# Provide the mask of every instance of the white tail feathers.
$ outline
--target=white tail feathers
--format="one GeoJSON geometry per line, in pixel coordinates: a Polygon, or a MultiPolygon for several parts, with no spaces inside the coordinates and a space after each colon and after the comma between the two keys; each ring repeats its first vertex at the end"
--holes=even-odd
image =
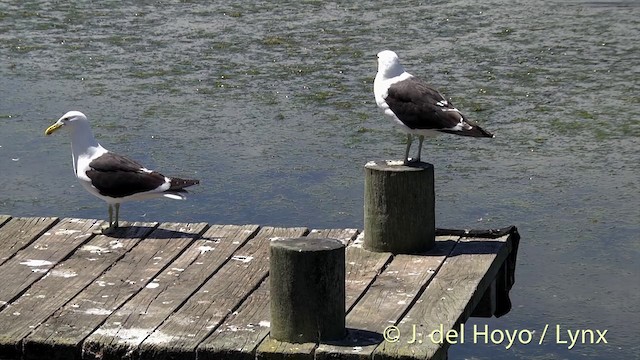
{"type": "Polygon", "coordinates": [[[164,193],[163,196],[171,199],[180,200],[186,200],[186,196],[183,195],[178,193],[164,193]]]}

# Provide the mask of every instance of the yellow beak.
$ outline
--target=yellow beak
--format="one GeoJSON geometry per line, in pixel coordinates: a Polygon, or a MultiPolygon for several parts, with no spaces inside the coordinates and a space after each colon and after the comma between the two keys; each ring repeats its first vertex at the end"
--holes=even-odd
{"type": "Polygon", "coordinates": [[[59,122],[56,122],[56,123],[48,127],[45,131],[45,135],[49,135],[51,134],[58,129],[63,126],[63,124],[59,122]]]}

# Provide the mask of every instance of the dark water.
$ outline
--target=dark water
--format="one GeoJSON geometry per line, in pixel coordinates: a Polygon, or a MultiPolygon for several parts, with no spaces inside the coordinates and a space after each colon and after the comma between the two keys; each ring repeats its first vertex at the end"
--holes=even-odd
{"type": "Polygon", "coordinates": [[[517,224],[522,235],[512,313],[502,318],[472,320],[468,324],[489,325],[489,330],[535,330],[531,344],[467,344],[451,347],[451,359],[637,359],[640,355],[640,223],[640,5],[634,1],[464,1],[446,2],[346,2],[297,1],[284,4],[245,2],[117,2],[62,2],[28,1],[0,3],[0,212],[17,216],[106,217],[106,205],[84,192],[73,178],[68,137],[63,131],[45,139],[43,130],[70,109],[87,113],[98,139],[106,148],[123,153],[167,174],[203,179],[187,202],[153,201],[124,204],[121,217],[128,220],[245,223],[292,226],[362,228],[363,165],[369,160],[402,157],[405,137],[377,112],[372,91],[376,53],[386,48],[397,51],[409,71],[431,82],[471,117],[498,135],[496,139],[473,139],[444,135],[425,143],[425,158],[436,166],[437,222],[438,227],[487,228],[517,224]],[[571,349],[549,337],[541,346],[537,342],[544,325],[574,330],[607,330],[607,344],[578,344],[571,349]]]}

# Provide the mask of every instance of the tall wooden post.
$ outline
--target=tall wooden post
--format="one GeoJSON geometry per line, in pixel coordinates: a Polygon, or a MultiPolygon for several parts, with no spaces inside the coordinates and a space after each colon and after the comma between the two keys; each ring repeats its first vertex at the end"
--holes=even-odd
{"type": "Polygon", "coordinates": [[[380,252],[391,252],[397,254],[408,254],[426,252],[435,245],[435,204],[434,181],[434,168],[432,164],[422,162],[405,166],[401,161],[371,161],[365,165],[364,224],[364,247],[369,250],[380,252]]]}
{"type": "Polygon", "coordinates": [[[345,318],[345,247],[339,240],[323,238],[304,238],[272,240],[270,248],[270,298],[271,322],[270,337],[276,340],[294,343],[316,342],[342,339],[346,335],[345,318]]]}

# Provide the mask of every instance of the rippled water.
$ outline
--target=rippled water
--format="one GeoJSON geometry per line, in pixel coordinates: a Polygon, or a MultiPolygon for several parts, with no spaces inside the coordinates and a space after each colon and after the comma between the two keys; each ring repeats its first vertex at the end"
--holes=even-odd
{"type": "Polygon", "coordinates": [[[0,184],[0,212],[17,216],[106,217],[106,205],[86,194],[73,179],[68,136],[62,132],[45,139],[43,130],[71,108],[87,113],[100,143],[165,173],[203,179],[187,202],[153,201],[125,204],[121,215],[126,220],[193,221],[321,227],[362,227],[363,164],[372,159],[402,158],[405,137],[377,111],[372,92],[376,52],[388,48],[397,51],[409,71],[431,82],[467,114],[498,135],[494,140],[441,136],[425,144],[426,159],[436,166],[437,222],[438,227],[485,228],[517,224],[522,235],[512,313],[500,319],[474,319],[468,324],[489,324],[490,329],[535,330],[538,335],[546,323],[574,329],[606,329],[608,344],[578,345],[572,349],[550,340],[541,345],[467,344],[451,347],[451,359],[529,359],[636,358],[640,352],[640,240],[638,236],[640,213],[640,5],[634,1],[465,1],[444,2],[345,2],[298,1],[285,4],[245,2],[140,2],[123,5],[118,1],[68,2],[25,1],[0,5],[0,184]]]}

